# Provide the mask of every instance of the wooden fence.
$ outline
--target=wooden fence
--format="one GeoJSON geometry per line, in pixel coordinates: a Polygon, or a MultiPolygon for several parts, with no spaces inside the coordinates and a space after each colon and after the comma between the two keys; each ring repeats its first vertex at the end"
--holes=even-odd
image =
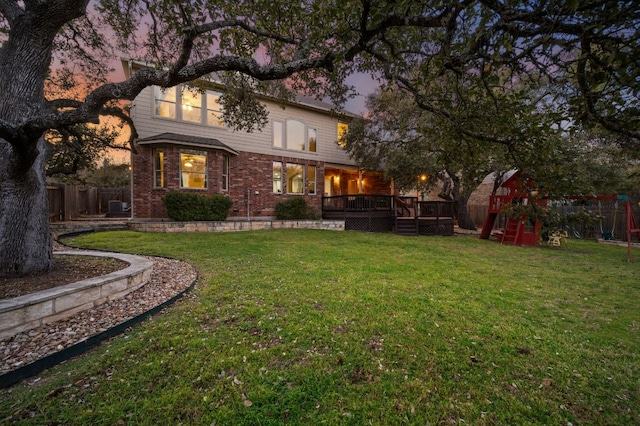
{"type": "MultiPolygon", "coordinates": [[[[489,207],[489,203],[485,205],[468,205],[467,210],[470,218],[478,230],[482,229],[489,207]]],[[[501,223],[500,221],[496,220],[496,223],[501,223]]]]}
{"type": "Polygon", "coordinates": [[[80,186],[57,183],[48,183],[47,186],[49,210],[49,222],[65,221],[77,219],[83,216],[92,216],[105,214],[109,212],[109,201],[117,200],[128,205],[131,203],[131,192],[129,188],[88,188],[80,186]]]}

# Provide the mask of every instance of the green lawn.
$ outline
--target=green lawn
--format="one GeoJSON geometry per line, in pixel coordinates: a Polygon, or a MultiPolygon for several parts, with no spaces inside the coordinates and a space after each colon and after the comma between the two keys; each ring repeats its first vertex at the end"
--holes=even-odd
{"type": "Polygon", "coordinates": [[[207,425],[351,424],[355,425],[432,424],[640,424],[640,263],[626,263],[626,248],[575,240],[560,248],[526,248],[505,246],[471,237],[404,237],[388,234],[300,230],[272,230],[218,234],[160,234],[125,232],[105,232],[75,238],[68,243],[90,248],[175,257],[194,263],[201,275],[192,296],[79,359],[51,369],[34,385],[22,384],[0,392],[0,423],[49,424],[190,424],[207,425]]]}

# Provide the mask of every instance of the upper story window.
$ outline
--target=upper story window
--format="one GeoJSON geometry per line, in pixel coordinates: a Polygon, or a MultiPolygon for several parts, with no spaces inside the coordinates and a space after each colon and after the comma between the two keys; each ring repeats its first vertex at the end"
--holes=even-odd
{"type": "Polygon", "coordinates": [[[191,88],[179,85],[171,88],[162,88],[158,86],[154,86],[154,112],[156,116],[177,120],[198,123],[202,123],[212,126],[220,127],[224,126],[223,115],[222,109],[219,100],[222,93],[208,90],[204,92],[191,88]]]}
{"type": "Polygon", "coordinates": [[[220,99],[221,93],[212,91],[206,91],[207,124],[213,126],[224,126],[222,107],[220,103],[220,99]]]}
{"type": "Polygon", "coordinates": [[[285,122],[273,121],[273,146],[277,148],[285,148],[291,150],[314,152],[317,150],[317,130],[307,126],[301,121],[292,119],[285,122]]]}
{"type": "Polygon", "coordinates": [[[288,149],[292,149],[304,151],[306,146],[305,135],[304,133],[305,127],[304,123],[296,120],[288,120],[286,124],[286,146],[288,149]]]}
{"type": "Polygon", "coordinates": [[[164,89],[157,86],[154,86],[155,115],[175,119],[176,117],[176,88],[174,87],[164,89]]]}
{"type": "Polygon", "coordinates": [[[203,100],[201,94],[197,91],[186,88],[183,88],[181,92],[181,105],[182,119],[186,121],[196,122],[198,123],[202,122],[202,106],[203,100]]]}
{"type": "Polygon", "coordinates": [[[348,124],[343,122],[339,122],[337,126],[337,142],[339,146],[344,147],[346,146],[345,136],[348,131],[348,124]]]}
{"type": "Polygon", "coordinates": [[[186,188],[207,189],[207,157],[206,152],[188,150],[180,153],[180,166],[181,188],[186,188]]]}
{"type": "Polygon", "coordinates": [[[308,128],[308,150],[311,152],[316,152],[317,146],[317,130],[313,128],[308,128]]]}
{"type": "Polygon", "coordinates": [[[278,121],[274,121],[273,124],[273,146],[279,148],[283,148],[284,146],[283,142],[284,138],[283,129],[283,123],[278,121]]]}

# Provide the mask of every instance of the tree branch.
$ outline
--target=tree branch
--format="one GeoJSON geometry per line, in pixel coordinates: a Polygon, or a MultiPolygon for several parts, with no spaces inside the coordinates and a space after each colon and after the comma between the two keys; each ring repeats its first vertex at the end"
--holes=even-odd
{"type": "Polygon", "coordinates": [[[101,110],[101,115],[113,116],[121,120],[127,124],[130,130],[130,134],[127,143],[129,144],[130,150],[134,153],[136,153],[136,149],[134,143],[138,136],[137,130],[133,121],[129,115],[124,112],[121,108],[113,107],[106,107],[101,110]]]}
{"type": "Polygon", "coordinates": [[[333,66],[334,55],[329,53],[321,57],[308,58],[279,65],[260,65],[253,59],[240,57],[219,55],[184,67],[177,71],[143,69],[124,82],[105,84],[97,88],[87,95],[84,102],[63,99],[52,101],[48,105],[53,109],[63,108],[63,111],[55,110],[44,116],[33,117],[20,127],[34,132],[54,128],[63,127],[84,122],[91,122],[96,123],[103,105],[113,99],[133,100],[146,86],[157,85],[164,87],[169,87],[192,81],[204,75],[219,71],[238,71],[262,81],[283,79],[301,71],[320,68],[331,70],[333,66]]]}
{"type": "Polygon", "coordinates": [[[13,0],[0,0],[0,14],[4,16],[7,20],[10,26],[14,26],[13,25],[18,17],[22,15],[24,12],[17,2],[13,0]]]}

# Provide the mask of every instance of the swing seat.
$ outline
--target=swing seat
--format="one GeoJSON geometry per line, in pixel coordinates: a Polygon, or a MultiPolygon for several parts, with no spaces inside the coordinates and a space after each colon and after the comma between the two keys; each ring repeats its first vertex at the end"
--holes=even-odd
{"type": "Polygon", "coordinates": [[[607,241],[612,239],[613,235],[613,233],[609,232],[603,232],[602,235],[603,240],[607,241]]]}

